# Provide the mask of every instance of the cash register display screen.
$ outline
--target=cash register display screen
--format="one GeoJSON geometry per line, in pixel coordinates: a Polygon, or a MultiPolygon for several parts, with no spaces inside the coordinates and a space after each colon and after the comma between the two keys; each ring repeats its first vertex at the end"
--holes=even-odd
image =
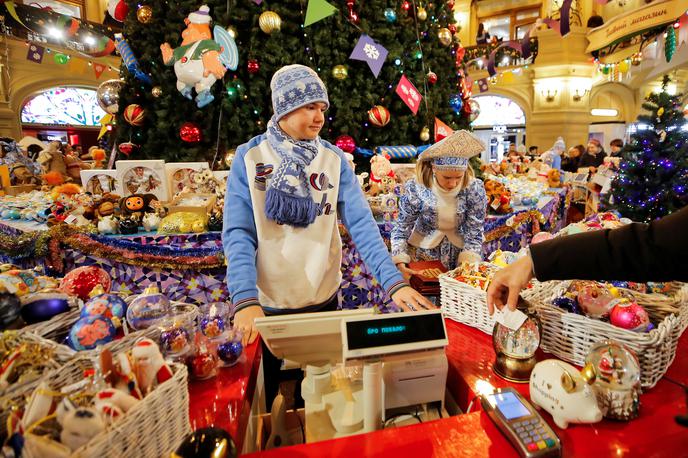
{"type": "Polygon", "coordinates": [[[356,321],[346,323],[348,348],[352,350],[427,341],[440,340],[445,338],[442,316],[438,314],[407,316],[398,318],[356,321]]]}
{"type": "Polygon", "coordinates": [[[496,405],[497,408],[507,420],[510,420],[529,415],[530,412],[512,392],[504,392],[502,393],[496,393],[492,395],[493,401],[491,404],[496,405]]]}

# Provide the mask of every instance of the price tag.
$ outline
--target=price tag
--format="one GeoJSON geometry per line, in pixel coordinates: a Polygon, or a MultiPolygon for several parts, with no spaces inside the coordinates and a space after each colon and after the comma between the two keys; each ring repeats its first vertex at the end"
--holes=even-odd
{"type": "Polygon", "coordinates": [[[520,328],[527,318],[527,315],[519,310],[512,310],[505,306],[500,310],[495,309],[494,315],[497,322],[510,329],[515,331],[520,328]]]}

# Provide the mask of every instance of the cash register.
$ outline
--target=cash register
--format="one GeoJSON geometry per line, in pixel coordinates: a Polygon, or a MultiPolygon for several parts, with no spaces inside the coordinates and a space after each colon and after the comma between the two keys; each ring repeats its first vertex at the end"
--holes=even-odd
{"type": "Polygon", "coordinates": [[[298,364],[304,371],[302,394],[305,404],[305,418],[306,442],[312,442],[381,429],[390,417],[405,411],[428,420],[442,417],[448,366],[444,349],[448,343],[444,321],[440,310],[383,314],[374,314],[372,308],[346,311],[312,313],[256,318],[256,325],[265,343],[275,356],[298,364]]]}

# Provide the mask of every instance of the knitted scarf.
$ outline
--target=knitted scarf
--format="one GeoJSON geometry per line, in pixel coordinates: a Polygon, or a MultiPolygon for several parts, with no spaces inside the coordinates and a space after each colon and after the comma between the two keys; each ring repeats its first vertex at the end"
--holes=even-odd
{"type": "Polygon", "coordinates": [[[318,153],[319,139],[311,140],[295,140],[283,131],[273,117],[268,123],[267,132],[267,138],[270,145],[280,157],[280,163],[273,175],[266,193],[265,212],[267,218],[281,224],[286,224],[295,227],[306,227],[315,221],[318,211],[318,206],[312,199],[307,176],[305,170],[318,153]]]}

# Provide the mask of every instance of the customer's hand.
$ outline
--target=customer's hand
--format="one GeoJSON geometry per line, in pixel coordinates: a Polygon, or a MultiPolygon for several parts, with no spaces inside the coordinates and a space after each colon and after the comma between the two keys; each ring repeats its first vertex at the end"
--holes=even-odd
{"type": "Polygon", "coordinates": [[[234,318],[234,327],[242,331],[243,334],[242,339],[242,345],[245,346],[254,342],[258,336],[258,332],[255,323],[255,318],[260,318],[265,316],[261,306],[256,305],[247,307],[235,313],[234,318]]]}
{"type": "Polygon", "coordinates": [[[420,272],[409,268],[406,263],[399,263],[398,262],[397,267],[401,273],[405,281],[408,282],[410,281],[410,277],[413,275],[419,274],[420,272]]]}
{"type": "Polygon", "coordinates": [[[405,286],[396,291],[392,296],[394,303],[404,311],[417,311],[423,309],[431,310],[436,308],[430,301],[418,292],[409,286],[405,286]]]}
{"type": "Polygon", "coordinates": [[[530,254],[518,260],[495,274],[487,290],[487,305],[490,316],[494,313],[495,305],[499,310],[506,304],[511,310],[515,310],[518,302],[519,293],[526,287],[533,276],[533,263],[530,254]]]}

